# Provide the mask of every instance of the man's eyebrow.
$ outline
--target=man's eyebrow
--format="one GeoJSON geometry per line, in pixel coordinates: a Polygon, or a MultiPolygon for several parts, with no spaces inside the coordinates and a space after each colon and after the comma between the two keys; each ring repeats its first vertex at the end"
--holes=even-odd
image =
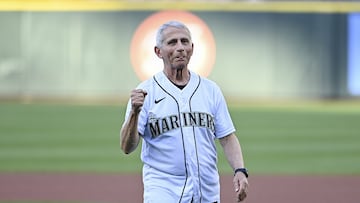
{"type": "Polygon", "coordinates": [[[170,43],[175,42],[179,39],[174,38],[172,39],[171,39],[167,42],[170,43]]]}
{"type": "Polygon", "coordinates": [[[189,38],[185,37],[178,39],[176,38],[170,39],[165,43],[173,43],[178,41],[179,39],[181,42],[186,41],[184,42],[188,42],[191,40],[189,38]]]}

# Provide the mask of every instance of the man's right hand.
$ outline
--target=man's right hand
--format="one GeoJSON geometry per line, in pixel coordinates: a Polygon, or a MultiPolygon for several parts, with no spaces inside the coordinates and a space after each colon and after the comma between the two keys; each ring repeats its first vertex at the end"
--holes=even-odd
{"type": "Polygon", "coordinates": [[[132,108],[135,112],[139,112],[141,111],[141,107],[143,106],[145,98],[147,94],[148,93],[144,90],[140,89],[135,89],[131,91],[131,96],[130,94],[132,108]]]}

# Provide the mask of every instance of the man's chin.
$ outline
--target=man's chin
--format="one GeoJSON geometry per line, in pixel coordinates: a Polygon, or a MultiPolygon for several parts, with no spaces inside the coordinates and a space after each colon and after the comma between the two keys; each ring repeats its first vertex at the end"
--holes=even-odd
{"type": "Polygon", "coordinates": [[[186,64],[178,64],[174,66],[174,69],[178,70],[182,70],[186,68],[186,64]]]}

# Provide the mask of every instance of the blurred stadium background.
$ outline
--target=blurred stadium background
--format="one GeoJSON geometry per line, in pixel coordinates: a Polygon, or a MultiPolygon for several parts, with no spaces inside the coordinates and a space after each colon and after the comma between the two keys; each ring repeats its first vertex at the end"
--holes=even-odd
{"type": "MultiPolygon", "coordinates": [[[[119,139],[118,134],[123,119],[125,106],[130,90],[140,82],[132,67],[130,59],[130,41],[138,26],[149,16],[159,11],[172,10],[188,11],[202,19],[212,31],[216,42],[216,61],[209,77],[220,85],[228,101],[244,152],[245,160],[252,173],[256,175],[281,175],[285,174],[300,175],[360,175],[360,1],[271,1],[251,0],[247,1],[223,0],[195,1],[165,0],[161,1],[121,0],[117,1],[103,0],[16,0],[10,1],[0,0],[0,173],[19,172],[63,172],[140,173],[139,149],[131,156],[122,155],[118,146],[119,139]]],[[[231,174],[231,170],[220,152],[219,167],[222,173],[231,174]]]]}
{"type": "Polygon", "coordinates": [[[127,98],[129,90],[138,84],[139,80],[134,73],[130,60],[130,42],[136,29],[143,20],[150,15],[161,10],[177,9],[190,11],[204,21],[212,31],[216,42],[216,62],[209,77],[219,83],[227,97],[237,101],[252,100],[297,100],[320,99],[356,99],[360,95],[359,18],[360,7],[358,2],[301,1],[297,2],[267,1],[124,1],[89,0],[58,1],[50,0],[33,1],[0,1],[0,24],[1,28],[0,47],[0,100],[14,100],[29,101],[43,99],[113,99],[117,100],[127,98]]]}

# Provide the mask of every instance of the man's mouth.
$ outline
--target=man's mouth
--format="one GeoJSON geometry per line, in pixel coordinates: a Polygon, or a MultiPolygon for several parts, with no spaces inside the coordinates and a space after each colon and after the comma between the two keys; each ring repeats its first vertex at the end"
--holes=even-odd
{"type": "Polygon", "coordinates": [[[185,61],[185,57],[181,56],[177,56],[179,57],[176,57],[176,61],[185,61]]]}

